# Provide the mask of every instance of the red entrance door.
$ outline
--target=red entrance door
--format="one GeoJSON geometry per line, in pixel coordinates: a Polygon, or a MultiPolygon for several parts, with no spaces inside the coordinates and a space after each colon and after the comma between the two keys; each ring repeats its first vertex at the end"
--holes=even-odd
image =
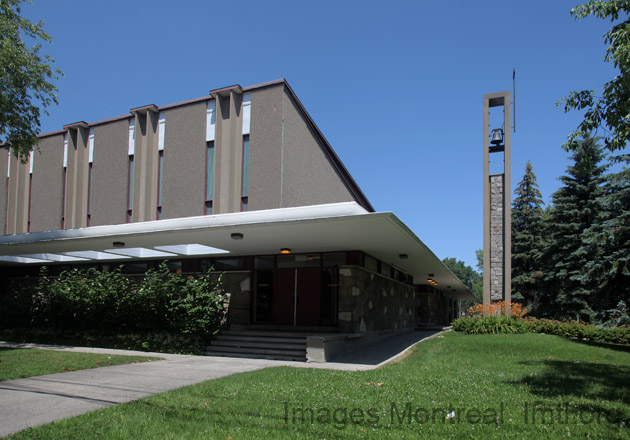
{"type": "Polygon", "coordinates": [[[274,271],[273,290],[273,323],[280,325],[321,325],[321,268],[300,268],[298,269],[278,269],[274,271]]]}
{"type": "Polygon", "coordinates": [[[301,325],[308,326],[321,324],[321,269],[317,268],[302,268],[297,270],[297,290],[296,313],[296,325],[301,325]]]}

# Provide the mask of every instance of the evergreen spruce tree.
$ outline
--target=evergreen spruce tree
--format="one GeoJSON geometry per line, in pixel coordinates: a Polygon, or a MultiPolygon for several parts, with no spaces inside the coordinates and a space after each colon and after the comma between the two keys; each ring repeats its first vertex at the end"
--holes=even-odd
{"type": "Polygon", "coordinates": [[[515,198],[512,205],[512,299],[517,300],[522,300],[530,309],[538,306],[538,293],[542,276],[540,264],[540,257],[543,247],[543,205],[542,196],[531,164],[528,160],[522,181],[518,184],[515,190],[515,198]]]}
{"type": "MultiPolygon", "coordinates": [[[[601,197],[602,209],[599,221],[586,230],[583,235],[583,252],[591,257],[585,266],[582,282],[596,284],[598,289],[591,302],[591,308],[596,312],[597,320],[603,323],[610,319],[610,315],[630,304],[630,169],[625,165],[621,171],[608,176],[608,183],[605,194],[601,197]]],[[[621,156],[622,159],[628,162],[628,156],[621,156]]]]}
{"type": "Polygon", "coordinates": [[[574,163],[567,168],[567,175],[559,177],[563,185],[552,195],[553,208],[549,213],[544,233],[546,241],[543,258],[544,276],[544,287],[538,312],[542,314],[559,318],[581,319],[592,319],[593,311],[590,306],[598,288],[595,284],[584,279],[585,268],[593,256],[588,254],[583,246],[584,232],[600,220],[601,198],[604,194],[603,181],[607,165],[601,165],[604,155],[596,138],[584,137],[576,147],[571,157],[574,163]]]}

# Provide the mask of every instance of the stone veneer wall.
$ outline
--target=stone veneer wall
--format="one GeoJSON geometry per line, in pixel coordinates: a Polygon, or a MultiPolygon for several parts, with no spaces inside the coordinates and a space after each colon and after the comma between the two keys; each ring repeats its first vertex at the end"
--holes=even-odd
{"type": "Polygon", "coordinates": [[[435,325],[446,325],[450,323],[451,306],[448,299],[432,293],[416,293],[416,303],[417,307],[416,320],[416,324],[435,325]]]}
{"type": "Polygon", "coordinates": [[[500,301],[504,299],[503,293],[504,289],[504,252],[504,213],[503,198],[504,178],[504,174],[499,174],[490,176],[490,268],[490,297],[491,301],[500,301]]]}
{"type": "Polygon", "coordinates": [[[348,333],[386,331],[400,332],[414,330],[414,308],[415,300],[413,287],[391,279],[358,266],[346,266],[339,269],[339,299],[338,322],[339,331],[348,333]]]}

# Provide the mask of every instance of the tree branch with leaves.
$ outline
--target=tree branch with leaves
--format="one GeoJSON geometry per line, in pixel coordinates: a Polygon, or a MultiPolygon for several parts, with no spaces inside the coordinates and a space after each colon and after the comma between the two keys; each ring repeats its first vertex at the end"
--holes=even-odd
{"type": "Polygon", "coordinates": [[[556,105],[563,106],[565,112],[586,109],[583,119],[575,130],[568,136],[567,141],[562,147],[566,150],[575,151],[580,144],[580,140],[594,133],[603,138],[605,147],[612,152],[622,150],[626,147],[630,138],[630,20],[628,16],[630,9],[630,0],[591,0],[590,2],[577,6],[571,10],[571,15],[580,20],[590,16],[607,19],[614,23],[611,29],[604,34],[604,39],[608,47],[604,58],[605,62],[612,62],[615,68],[619,70],[619,74],[613,79],[604,84],[601,96],[597,95],[595,90],[585,90],[572,92],[567,96],[557,101],[556,105]]]}
{"type": "Polygon", "coordinates": [[[40,129],[40,113],[48,114],[47,108],[54,104],[58,104],[57,95],[58,90],[52,81],[56,80],[64,73],[52,67],[54,61],[49,55],[40,55],[41,41],[51,43],[52,39],[43,29],[43,22],[33,23],[21,16],[21,5],[25,0],[0,0],[0,142],[9,147],[15,156],[26,162],[31,150],[37,146],[40,129]],[[23,39],[31,40],[33,44],[28,46],[23,39]]]}

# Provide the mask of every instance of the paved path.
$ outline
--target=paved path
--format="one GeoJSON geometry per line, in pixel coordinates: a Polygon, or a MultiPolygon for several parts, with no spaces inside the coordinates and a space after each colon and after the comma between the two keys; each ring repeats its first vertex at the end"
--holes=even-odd
{"type": "Polygon", "coordinates": [[[136,400],[151,395],[233,374],[278,366],[288,366],[304,368],[318,368],[353,371],[374,369],[401,356],[415,344],[440,333],[436,331],[419,331],[390,338],[361,352],[342,357],[335,362],[313,363],[203,356],[178,355],[95,348],[50,346],[34,344],[11,344],[0,341],[0,347],[38,348],[84,352],[155,356],[165,360],[66,372],[0,382],[0,437],[25,429],[120,403],[136,400]]]}

